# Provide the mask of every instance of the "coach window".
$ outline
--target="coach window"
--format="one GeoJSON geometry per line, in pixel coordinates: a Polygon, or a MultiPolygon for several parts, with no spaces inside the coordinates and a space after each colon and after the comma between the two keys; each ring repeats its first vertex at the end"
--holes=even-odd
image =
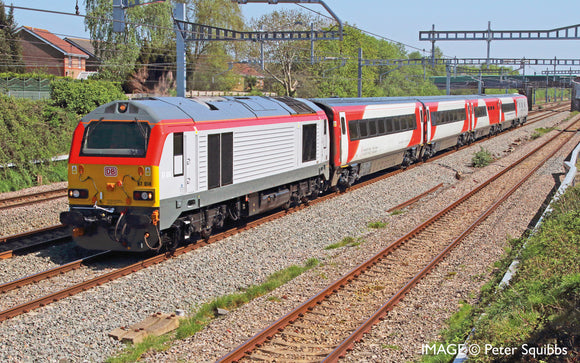
{"type": "Polygon", "coordinates": [[[359,134],[358,125],[358,121],[356,120],[352,120],[354,121],[349,121],[349,126],[350,140],[352,141],[357,140],[360,138],[359,134]]]}
{"type": "Polygon", "coordinates": [[[393,118],[387,118],[386,121],[386,130],[387,134],[393,133],[393,118]]]}
{"type": "Polygon", "coordinates": [[[400,121],[400,117],[394,117],[393,120],[393,132],[399,132],[401,130],[400,121]]]}
{"type": "Polygon", "coordinates": [[[368,123],[364,120],[359,121],[360,138],[362,139],[367,137],[368,135],[368,123]]]}
{"type": "Polygon", "coordinates": [[[378,120],[378,132],[380,135],[384,135],[386,132],[385,128],[385,124],[386,120],[383,118],[378,120]]]}
{"type": "Polygon", "coordinates": [[[341,117],[341,122],[342,134],[345,135],[346,135],[346,122],[344,117],[341,117]]]}
{"type": "Polygon", "coordinates": [[[174,161],[174,176],[183,176],[183,156],[184,152],[183,139],[183,133],[174,133],[173,141],[174,161]]]}
{"type": "Polygon", "coordinates": [[[374,119],[370,120],[369,121],[369,136],[376,136],[377,132],[377,121],[374,119]]]}

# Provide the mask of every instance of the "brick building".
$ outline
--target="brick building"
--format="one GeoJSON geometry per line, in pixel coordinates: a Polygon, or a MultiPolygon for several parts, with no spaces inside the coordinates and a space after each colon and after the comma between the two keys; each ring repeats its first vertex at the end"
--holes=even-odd
{"type": "Polygon", "coordinates": [[[23,59],[27,72],[42,72],[59,76],[64,76],[73,78],[77,78],[80,73],[86,71],[86,62],[89,57],[89,55],[77,47],[53,34],[47,30],[29,27],[21,27],[17,31],[21,39],[23,59]]]}
{"type": "Polygon", "coordinates": [[[100,59],[96,56],[96,52],[91,40],[87,39],[67,37],[64,40],[81,50],[89,56],[85,63],[87,72],[98,72],[100,65],[100,59]]]}

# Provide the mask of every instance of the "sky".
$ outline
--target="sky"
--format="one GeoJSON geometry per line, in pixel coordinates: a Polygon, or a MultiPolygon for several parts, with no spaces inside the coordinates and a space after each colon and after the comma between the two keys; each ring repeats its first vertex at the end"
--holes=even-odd
{"type": "MultiPolygon", "coordinates": [[[[436,30],[486,30],[490,20],[493,30],[546,30],[579,24],[580,0],[538,0],[516,1],[495,0],[483,1],[445,0],[325,0],[326,4],[342,21],[373,33],[404,44],[408,52],[423,49],[430,53],[431,42],[419,41],[419,32],[431,30],[433,23],[436,30]]],[[[491,57],[500,58],[539,58],[580,59],[580,41],[567,40],[539,41],[492,41],[491,46],[491,57]]],[[[82,17],[52,14],[34,11],[15,9],[16,24],[46,29],[60,36],[88,38],[82,17]]],[[[466,42],[444,41],[435,43],[446,56],[462,58],[485,58],[487,53],[487,45],[485,41],[466,42]]],[[[74,13],[76,0],[4,0],[5,5],[74,13]]],[[[247,20],[282,8],[303,9],[296,4],[274,5],[260,3],[240,5],[243,13],[247,20]]],[[[539,74],[546,70],[546,66],[526,67],[526,74],[539,74]]],[[[322,13],[328,14],[321,4],[312,4],[307,7],[322,13]]],[[[78,0],[81,14],[84,14],[84,0],[78,0]]]]}

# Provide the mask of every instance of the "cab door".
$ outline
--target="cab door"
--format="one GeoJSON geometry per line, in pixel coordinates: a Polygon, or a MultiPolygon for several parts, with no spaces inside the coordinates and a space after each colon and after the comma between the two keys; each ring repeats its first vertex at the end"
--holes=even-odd
{"type": "Polygon", "coordinates": [[[340,139],[340,161],[341,165],[347,164],[348,160],[348,147],[349,147],[346,117],[345,112],[340,112],[339,115],[340,120],[339,120],[341,132],[340,139]]]}
{"type": "Polygon", "coordinates": [[[189,133],[184,133],[184,160],[183,160],[185,171],[185,175],[186,193],[194,193],[197,189],[197,183],[198,179],[196,166],[197,154],[198,135],[192,132],[187,132],[189,133]]]}

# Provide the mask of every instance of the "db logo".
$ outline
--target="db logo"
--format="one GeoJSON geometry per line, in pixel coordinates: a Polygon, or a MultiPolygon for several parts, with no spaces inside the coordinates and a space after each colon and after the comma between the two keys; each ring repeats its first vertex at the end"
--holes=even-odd
{"type": "Polygon", "coordinates": [[[117,177],[118,173],[117,167],[115,166],[105,166],[104,169],[104,173],[105,177],[117,177]]]}

